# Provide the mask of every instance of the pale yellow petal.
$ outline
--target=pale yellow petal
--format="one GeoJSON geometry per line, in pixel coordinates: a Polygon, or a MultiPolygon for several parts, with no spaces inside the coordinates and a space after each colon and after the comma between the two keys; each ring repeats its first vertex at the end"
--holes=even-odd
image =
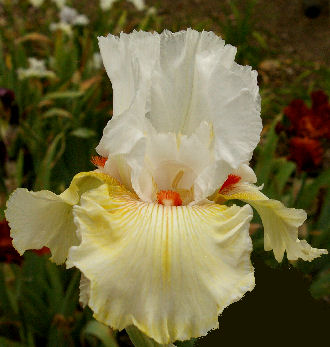
{"type": "Polygon", "coordinates": [[[72,208],[74,204],[78,204],[80,199],[81,194],[102,184],[106,181],[113,182],[114,180],[106,175],[95,172],[79,173],[74,177],[70,186],[67,190],[60,195],[57,195],[49,191],[45,190],[37,192],[31,192],[26,189],[20,188],[16,189],[11,195],[7,203],[6,216],[11,228],[11,236],[13,239],[13,245],[21,255],[28,249],[38,249],[46,246],[50,248],[52,255],[51,260],[58,264],[62,263],[66,260],[69,248],[80,243],[76,233],[76,227],[73,221],[72,208]]]}
{"type": "Polygon", "coordinates": [[[52,254],[52,260],[59,264],[64,262],[67,256],[68,250],[72,245],[78,245],[78,240],[75,233],[76,228],[73,222],[72,207],[55,194],[49,191],[29,192],[27,189],[19,188],[11,195],[7,203],[6,217],[11,228],[11,236],[13,239],[13,244],[17,251],[22,254],[28,249],[39,249],[45,246],[50,247],[52,254]]]}
{"type": "Polygon", "coordinates": [[[90,295],[90,282],[88,278],[82,273],[81,274],[79,289],[79,301],[82,306],[85,307],[89,304],[88,303],[90,295]]]}
{"type": "Polygon", "coordinates": [[[254,286],[254,272],[250,260],[252,246],[248,231],[251,214],[251,208],[247,205],[242,208],[235,206],[229,208],[212,203],[201,205],[172,207],[142,202],[118,185],[110,186],[105,184],[82,195],[81,205],[74,207],[75,222],[83,239],[79,246],[70,248],[68,263],[79,268],[90,281],[90,296],[88,304],[94,312],[94,317],[115,329],[123,329],[133,324],[144,333],[159,343],[166,344],[178,340],[184,340],[204,335],[210,330],[218,327],[218,316],[226,306],[240,299],[246,291],[252,290],[254,286]]]}
{"type": "Polygon", "coordinates": [[[300,258],[304,260],[311,261],[315,258],[323,254],[328,254],[327,250],[323,249],[312,248],[305,240],[298,240],[298,229],[304,222],[307,216],[305,211],[300,209],[290,208],[285,207],[280,201],[270,199],[262,193],[256,186],[250,184],[242,183],[235,185],[234,189],[227,193],[218,195],[218,198],[233,199],[238,199],[248,203],[256,209],[262,220],[264,228],[264,247],[266,251],[273,250],[275,257],[278,262],[282,261],[285,250],[289,260],[296,260],[300,258]]]}
{"type": "Polygon", "coordinates": [[[96,170],[94,171],[86,172],[82,172],[75,175],[68,189],[66,189],[62,194],[61,192],[60,197],[68,203],[72,205],[78,204],[80,200],[80,196],[85,192],[94,188],[95,188],[104,183],[113,184],[115,183],[118,184],[118,181],[112,177],[106,174],[99,172],[96,170]]]}

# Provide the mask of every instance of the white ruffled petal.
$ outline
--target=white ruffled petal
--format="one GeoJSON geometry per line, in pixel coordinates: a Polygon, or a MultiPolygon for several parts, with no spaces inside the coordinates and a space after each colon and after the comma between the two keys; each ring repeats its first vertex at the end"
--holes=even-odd
{"type": "MultiPolygon", "coordinates": [[[[217,117],[214,122],[215,144],[215,150],[217,160],[221,159],[230,164],[233,169],[237,169],[242,164],[250,160],[252,156],[253,151],[260,139],[260,134],[262,127],[259,108],[260,107],[256,102],[249,91],[245,88],[241,93],[230,100],[222,107],[215,103],[213,111],[217,113],[217,117]]],[[[210,98],[214,99],[211,95],[210,98]]]]}
{"type": "Polygon", "coordinates": [[[232,190],[225,192],[217,197],[228,199],[238,199],[248,203],[256,209],[262,220],[264,228],[264,247],[266,251],[273,250],[275,257],[278,262],[282,261],[285,250],[289,260],[296,260],[300,258],[307,261],[311,261],[317,257],[328,253],[326,249],[319,249],[313,248],[304,240],[298,240],[298,229],[304,222],[307,216],[304,210],[285,207],[280,201],[274,200],[267,197],[254,185],[243,183],[239,183],[234,186],[232,190]]]}
{"type": "MultiPolygon", "coordinates": [[[[130,34],[121,33],[119,38],[110,34],[106,37],[98,37],[100,50],[105,68],[112,83],[113,91],[113,105],[114,117],[116,117],[129,108],[136,97],[138,90],[144,90],[149,88],[150,84],[150,76],[159,52],[159,34],[139,31],[134,31],[130,34]]],[[[143,101],[146,102],[146,95],[143,101]]]]}
{"type": "Polygon", "coordinates": [[[224,41],[212,33],[204,32],[202,33],[189,29],[185,31],[174,33],[165,30],[160,36],[160,52],[159,61],[155,66],[155,70],[152,76],[151,93],[151,103],[149,119],[158,132],[171,132],[187,134],[191,134],[199,125],[204,120],[208,120],[205,116],[205,110],[200,110],[199,108],[201,93],[201,88],[206,88],[206,85],[201,86],[201,77],[208,73],[211,65],[212,70],[217,60],[220,60],[224,51],[232,49],[234,57],[235,52],[234,48],[230,46],[224,47],[224,41]]]}
{"type": "Polygon", "coordinates": [[[138,201],[128,192],[117,186],[103,185],[82,195],[81,206],[74,207],[75,221],[82,236],[82,243],[77,247],[71,247],[68,264],[77,266],[91,282],[89,304],[94,313],[95,318],[115,329],[122,329],[133,324],[144,333],[158,342],[164,344],[178,340],[186,340],[206,334],[209,330],[218,327],[218,316],[226,306],[242,297],[246,291],[252,290],[254,286],[253,268],[250,262],[251,242],[248,232],[249,222],[251,218],[251,208],[247,205],[242,208],[235,206],[229,208],[211,203],[202,205],[171,207],[138,201]]]}
{"type": "Polygon", "coordinates": [[[206,32],[199,33],[191,30],[176,33],[164,32],[161,36],[161,43],[160,63],[155,65],[155,70],[152,76],[151,105],[149,119],[158,132],[171,132],[191,135],[203,121],[211,122],[214,130],[216,160],[226,160],[234,170],[242,163],[251,159],[252,152],[258,142],[261,130],[260,107],[260,100],[256,78],[257,73],[249,67],[241,67],[233,61],[237,50],[229,45],[225,45],[223,40],[212,33],[206,32]]]}
{"type": "MultiPolygon", "coordinates": [[[[260,100],[257,82],[257,73],[249,67],[242,67],[234,62],[236,48],[226,45],[222,39],[210,32],[199,32],[189,29],[175,34],[165,30],[162,34],[139,32],[134,32],[129,35],[123,34],[119,37],[111,36],[99,38],[101,52],[106,69],[112,82],[114,93],[114,117],[107,125],[97,150],[100,155],[107,157],[118,156],[125,162],[126,172],[121,176],[130,177],[131,181],[124,183],[126,187],[132,187],[142,200],[150,201],[153,190],[153,183],[148,183],[145,177],[164,182],[164,174],[159,163],[161,159],[150,162],[150,158],[162,158],[164,152],[172,154],[171,160],[180,163],[194,173],[196,180],[194,187],[194,197],[197,202],[212,194],[224,181],[229,174],[251,159],[252,152],[258,142],[261,129],[260,100]],[[165,149],[158,145],[156,138],[161,142],[161,136],[169,138],[164,144],[165,149]],[[171,151],[173,137],[182,144],[171,151]],[[212,130],[211,142],[209,131],[201,131],[205,124],[212,130]],[[162,175],[155,177],[152,171],[162,171],[162,175]],[[199,150],[194,150],[196,146],[199,141],[199,150]]],[[[172,180],[165,174],[167,181],[172,180]]]]}

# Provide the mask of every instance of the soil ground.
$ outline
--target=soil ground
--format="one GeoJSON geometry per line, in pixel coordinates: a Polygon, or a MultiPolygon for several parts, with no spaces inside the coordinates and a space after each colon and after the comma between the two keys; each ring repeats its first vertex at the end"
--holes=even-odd
{"type": "MultiPolygon", "coordinates": [[[[329,0],[259,0],[255,6],[253,17],[256,30],[264,34],[267,38],[271,50],[274,49],[284,56],[289,56],[299,60],[327,64],[330,60],[330,43],[329,0]],[[316,3],[321,3],[321,13],[315,18],[308,18],[304,12],[307,3],[311,4],[316,3]]],[[[176,30],[183,29],[190,25],[186,23],[195,23],[202,26],[207,30],[211,30],[222,33],[212,19],[218,17],[219,21],[223,19],[229,8],[229,1],[223,0],[145,0],[150,5],[156,6],[163,17],[163,24],[170,27],[177,26],[176,30]]],[[[243,10],[248,1],[240,0],[234,2],[243,10]]]]}

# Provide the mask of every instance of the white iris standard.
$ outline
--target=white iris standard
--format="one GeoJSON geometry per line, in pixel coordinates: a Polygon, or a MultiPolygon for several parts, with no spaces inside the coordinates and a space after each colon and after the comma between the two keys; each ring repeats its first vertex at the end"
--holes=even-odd
{"type": "Polygon", "coordinates": [[[93,310],[95,318],[117,330],[133,325],[162,345],[204,335],[210,330],[218,326],[218,316],[226,306],[238,300],[254,287],[254,271],[250,261],[252,245],[248,230],[252,214],[251,204],[260,214],[265,226],[265,250],[273,249],[276,259],[280,262],[286,250],[288,258],[311,260],[327,251],[313,248],[304,241],[298,240],[298,228],[307,217],[304,211],[286,208],[280,202],[269,199],[254,185],[256,178],[248,163],[258,142],[261,129],[260,102],[256,71],[234,63],[236,49],[211,32],[200,32],[189,30],[176,33],[166,31],[161,34],[140,32],[98,38],[104,65],[112,82],[114,111],[97,148],[100,157],[93,158],[98,170],[76,175],[68,189],[58,196],[48,191],[32,192],[17,188],[8,201],[6,215],[11,227],[14,246],[21,254],[27,249],[48,246],[55,262],[77,267],[83,273],[80,300],[93,310]],[[234,205],[227,207],[224,202],[230,199],[240,199],[248,203],[242,207],[234,205]]]}

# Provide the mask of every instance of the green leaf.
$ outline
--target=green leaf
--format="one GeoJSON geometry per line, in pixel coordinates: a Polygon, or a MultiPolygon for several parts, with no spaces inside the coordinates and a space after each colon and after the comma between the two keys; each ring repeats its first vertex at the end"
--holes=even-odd
{"type": "Polygon", "coordinates": [[[18,303],[18,298],[17,287],[16,287],[19,283],[20,278],[16,278],[15,273],[13,270],[15,268],[9,264],[4,264],[3,269],[5,287],[8,300],[11,306],[12,311],[17,314],[18,314],[19,310],[18,303]]]}
{"type": "Polygon", "coordinates": [[[62,155],[64,151],[65,147],[65,141],[64,132],[58,134],[50,145],[42,162],[38,169],[38,173],[34,189],[38,190],[43,189],[48,189],[50,185],[50,178],[51,170],[55,164],[62,155]],[[58,148],[59,143],[60,147],[58,148]]]}
{"type": "Polygon", "coordinates": [[[174,346],[173,344],[165,344],[163,345],[158,343],[144,334],[138,329],[134,326],[129,326],[129,327],[125,329],[135,347],[161,347],[161,346],[165,347],[174,346]]]}
{"type": "Polygon", "coordinates": [[[52,299],[56,302],[57,302],[62,298],[64,294],[64,290],[63,285],[60,274],[60,270],[54,263],[50,262],[46,262],[46,269],[49,280],[51,290],[52,290],[53,297],[52,299]]]}
{"type": "Polygon", "coordinates": [[[106,347],[118,347],[118,345],[114,336],[110,328],[106,326],[101,323],[94,320],[88,322],[82,332],[82,336],[86,336],[90,335],[95,337],[101,341],[103,345],[101,346],[106,347]]]}
{"type": "Polygon", "coordinates": [[[22,183],[23,175],[24,157],[24,153],[22,148],[20,148],[17,160],[15,176],[16,176],[16,181],[17,187],[21,187],[22,183]]]}
{"type": "Polygon", "coordinates": [[[116,26],[116,30],[114,31],[118,32],[122,31],[125,25],[126,25],[127,19],[127,12],[125,9],[121,14],[119,18],[116,26]]]}
{"type": "Polygon", "coordinates": [[[44,118],[57,117],[68,118],[72,118],[72,114],[66,110],[61,108],[56,108],[54,107],[45,112],[43,115],[44,118]]]}
{"type": "Polygon", "coordinates": [[[79,138],[88,138],[92,137],[96,135],[96,132],[93,130],[86,128],[77,128],[71,132],[71,135],[75,136],[79,138]]]}
{"type": "Polygon", "coordinates": [[[269,180],[272,169],[274,163],[273,160],[277,144],[278,138],[275,132],[275,126],[279,120],[275,119],[270,129],[264,142],[259,145],[259,155],[257,159],[257,163],[255,171],[258,178],[258,182],[265,185],[265,190],[267,190],[269,180]]]}
{"type": "Polygon", "coordinates": [[[7,264],[4,264],[0,263],[0,299],[1,297],[0,303],[0,307],[3,312],[9,313],[9,311],[12,311],[12,308],[10,304],[9,298],[7,293],[7,289],[5,271],[5,266],[7,266],[7,264]]]}
{"type": "Polygon", "coordinates": [[[22,343],[11,340],[4,337],[1,337],[0,335],[0,346],[3,347],[26,347],[26,345],[22,343]]]}
{"type": "Polygon", "coordinates": [[[330,169],[328,169],[320,174],[317,178],[306,184],[304,188],[300,194],[299,200],[297,202],[297,208],[299,208],[308,209],[310,206],[314,201],[321,187],[328,187],[330,184],[330,169]]]}
{"type": "Polygon", "coordinates": [[[62,301],[60,313],[66,316],[71,315],[72,315],[78,303],[79,291],[79,287],[80,273],[77,269],[73,274],[71,278],[70,282],[65,292],[65,293],[64,297],[62,301]]]}
{"type": "Polygon", "coordinates": [[[257,31],[253,31],[252,34],[252,35],[257,41],[262,48],[266,50],[269,49],[266,38],[264,35],[257,31]]]}
{"type": "Polygon", "coordinates": [[[35,345],[34,338],[33,334],[31,330],[28,330],[27,333],[27,347],[36,347],[35,345]]]}
{"type": "Polygon", "coordinates": [[[45,95],[43,99],[45,100],[50,99],[70,99],[79,97],[83,95],[85,93],[82,91],[65,91],[63,92],[52,92],[45,95]]]}
{"type": "Polygon", "coordinates": [[[179,347],[193,347],[195,343],[196,339],[194,337],[193,339],[186,341],[179,341],[175,342],[175,345],[179,347]]]}
{"type": "Polygon", "coordinates": [[[274,184],[276,188],[276,192],[278,196],[279,198],[283,192],[283,190],[289,179],[296,167],[296,165],[292,162],[285,159],[279,159],[276,161],[277,167],[277,172],[275,176],[274,184]]]}
{"type": "Polygon", "coordinates": [[[312,284],[310,288],[311,293],[314,297],[318,299],[330,295],[330,268],[320,273],[316,279],[312,284]]]}
{"type": "Polygon", "coordinates": [[[323,233],[325,237],[327,235],[325,235],[326,233],[329,238],[330,216],[330,188],[326,193],[323,199],[321,211],[317,224],[318,229],[320,229],[324,231],[323,233]]]}

